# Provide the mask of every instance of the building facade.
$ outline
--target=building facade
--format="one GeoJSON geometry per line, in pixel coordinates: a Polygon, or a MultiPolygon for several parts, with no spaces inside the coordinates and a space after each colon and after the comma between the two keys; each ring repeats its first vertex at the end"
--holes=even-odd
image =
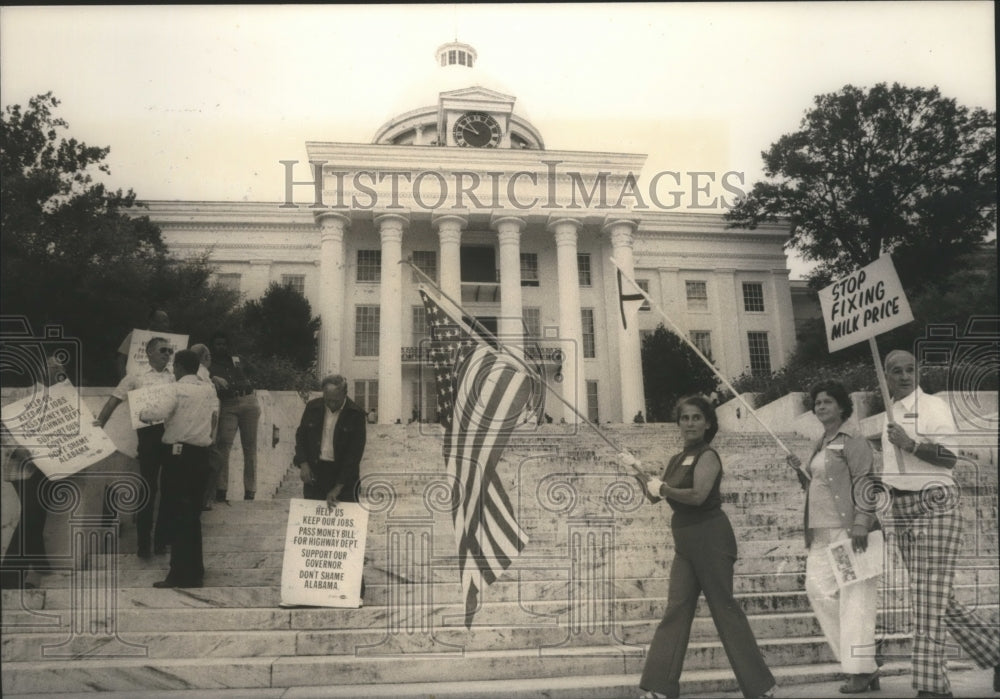
{"type": "Polygon", "coordinates": [[[420,350],[429,333],[411,262],[505,342],[527,345],[566,404],[549,400],[545,410],[555,418],[627,422],[645,408],[640,359],[640,337],[663,321],[655,309],[640,310],[637,321],[623,327],[615,259],[638,280],[664,312],[730,377],[746,371],[769,372],[783,364],[795,346],[792,302],[784,249],[788,228],[766,225],[751,231],[727,229],[721,214],[683,213],[661,205],[665,189],[639,181],[644,154],[549,150],[514,96],[490,86],[476,71],[477,55],[471,46],[453,41],[437,49],[432,85],[421,85],[426,102],[402,109],[377,130],[371,143],[306,142],[308,162],[284,161],[285,197],[276,203],[147,201],[149,214],[174,252],[195,255],[210,250],[220,281],[252,299],[274,281],[301,289],[321,318],[318,372],[341,372],[353,382],[352,396],[383,423],[434,418],[433,378],[420,350]]]}

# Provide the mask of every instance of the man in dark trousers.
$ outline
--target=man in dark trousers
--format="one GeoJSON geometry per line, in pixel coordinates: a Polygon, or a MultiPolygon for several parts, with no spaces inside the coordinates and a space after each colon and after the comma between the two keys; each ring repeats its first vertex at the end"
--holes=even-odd
{"type": "Polygon", "coordinates": [[[165,420],[163,438],[167,453],[162,472],[162,496],[173,516],[169,540],[171,544],[170,570],[165,580],[154,583],[154,588],[202,587],[204,574],[201,523],[202,495],[210,473],[209,448],[213,443],[219,415],[219,402],[213,385],[198,378],[199,358],[191,350],[181,350],[174,356],[174,374],[177,380],[169,397],[160,405],[143,410],[139,417],[144,421],[165,420]]]}
{"type": "Polygon", "coordinates": [[[366,443],[366,416],[364,411],[347,397],[347,381],[342,375],[325,376],[320,385],[324,396],[309,401],[304,410],[296,435],[294,465],[299,468],[303,485],[303,498],[324,501],[332,508],[338,502],[357,502],[357,488],[360,477],[360,466],[366,443]]]}

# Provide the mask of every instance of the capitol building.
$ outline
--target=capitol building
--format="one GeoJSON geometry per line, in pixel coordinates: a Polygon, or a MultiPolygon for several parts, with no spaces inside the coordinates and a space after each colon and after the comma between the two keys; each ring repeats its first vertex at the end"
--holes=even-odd
{"type": "MultiPolygon", "coordinates": [[[[254,299],[274,281],[300,289],[321,319],[318,362],[320,374],[341,373],[351,381],[351,396],[383,424],[433,418],[436,409],[432,376],[421,348],[431,334],[418,290],[420,279],[406,260],[425,272],[442,290],[504,341],[529,346],[555,389],[588,420],[630,422],[638,411],[646,412],[640,357],[640,338],[663,321],[658,313],[646,307],[624,325],[615,258],[704,353],[730,378],[746,372],[769,373],[786,362],[795,346],[792,293],[784,247],[790,233],[786,225],[764,225],[752,230],[728,229],[721,210],[705,213],[679,210],[670,193],[679,183],[677,173],[659,173],[648,183],[639,178],[646,154],[549,149],[514,94],[480,71],[474,47],[455,41],[437,48],[429,79],[407,86],[400,111],[375,130],[369,143],[306,140],[307,161],[284,161],[284,199],[268,202],[148,201],[148,213],[172,251],[182,256],[209,253],[220,283],[254,299]]],[[[545,409],[555,419],[577,420],[563,403],[550,400],[545,409]]],[[[735,191],[723,178],[719,192],[735,191]]],[[[362,99],[362,95],[336,95],[341,100],[362,99]]]]}

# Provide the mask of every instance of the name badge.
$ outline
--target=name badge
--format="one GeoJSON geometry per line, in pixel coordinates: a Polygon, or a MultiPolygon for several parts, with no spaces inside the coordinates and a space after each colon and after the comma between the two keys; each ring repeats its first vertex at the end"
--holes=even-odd
{"type": "Polygon", "coordinates": [[[232,362],[235,368],[236,367],[240,367],[241,365],[240,359],[237,355],[232,357],[232,362]]]}
{"type": "Polygon", "coordinates": [[[681,465],[685,466],[690,465],[694,463],[694,456],[692,455],[688,455],[682,460],[681,465]]]}
{"type": "Polygon", "coordinates": [[[183,448],[183,443],[174,443],[172,446],[172,455],[177,456],[182,454],[183,448]]]}

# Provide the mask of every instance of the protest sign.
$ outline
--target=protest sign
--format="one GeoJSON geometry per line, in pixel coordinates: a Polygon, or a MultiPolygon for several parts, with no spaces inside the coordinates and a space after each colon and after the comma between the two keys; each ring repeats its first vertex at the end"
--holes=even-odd
{"type": "Polygon", "coordinates": [[[884,255],[874,262],[839,280],[819,291],[819,299],[824,317],[829,349],[830,353],[876,336],[912,321],[913,316],[890,256],[884,255]]]}
{"type": "MultiPolygon", "coordinates": [[[[134,329],[131,334],[131,341],[126,368],[126,373],[137,373],[146,369],[149,365],[145,350],[148,341],[155,337],[164,338],[175,352],[187,348],[189,335],[134,329]]],[[[168,370],[172,370],[173,360],[172,355],[167,366],[168,370]]]]}
{"type": "Polygon", "coordinates": [[[16,443],[29,451],[37,468],[49,478],[58,479],[71,475],[115,453],[115,445],[100,427],[94,426],[94,416],[80,398],[76,388],[67,380],[48,387],[38,385],[33,394],[2,407],[2,419],[4,426],[16,443]]]}
{"type": "Polygon", "coordinates": [[[137,429],[151,425],[163,423],[164,419],[152,422],[144,422],[139,418],[142,411],[149,408],[159,408],[174,395],[174,383],[162,383],[148,386],[133,390],[128,392],[128,402],[132,428],[137,429]]]}
{"type": "Polygon", "coordinates": [[[281,579],[281,602],[285,604],[356,608],[361,606],[361,587],[369,512],[356,503],[339,503],[331,510],[324,501],[292,499],[290,503],[281,579]]]}
{"type": "Polygon", "coordinates": [[[851,538],[841,539],[828,546],[827,551],[838,587],[842,587],[882,574],[884,567],[884,538],[880,530],[869,532],[867,549],[860,553],[854,551],[851,538]]]}

